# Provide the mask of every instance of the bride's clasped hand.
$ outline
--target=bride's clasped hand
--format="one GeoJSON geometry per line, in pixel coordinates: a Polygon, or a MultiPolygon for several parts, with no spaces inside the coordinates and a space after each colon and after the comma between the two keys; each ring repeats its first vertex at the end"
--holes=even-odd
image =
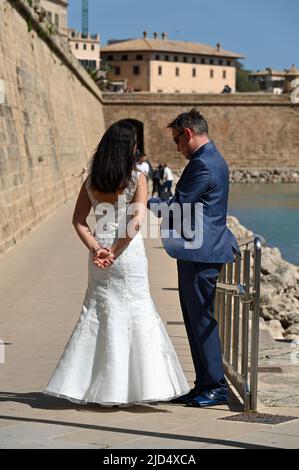
{"type": "Polygon", "coordinates": [[[108,267],[112,266],[115,260],[115,254],[112,250],[108,248],[102,247],[95,252],[93,256],[93,263],[101,269],[110,268],[108,267]]]}

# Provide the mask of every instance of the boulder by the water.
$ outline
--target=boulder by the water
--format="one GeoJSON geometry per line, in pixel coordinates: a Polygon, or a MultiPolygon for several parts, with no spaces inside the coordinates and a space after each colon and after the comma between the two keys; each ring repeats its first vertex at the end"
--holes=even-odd
{"type": "MultiPolygon", "coordinates": [[[[278,248],[271,248],[263,245],[262,252],[261,275],[261,304],[260,315],[264,319],[271,330],[273,337],[277,339],[293,339],[299,337],[299,267],[288,262],[283,259],[278,248]]],[[[228,219],[228,225],[239,241],[252,235],[253,232],[242,226],[236,218],[230,216],[228,219]]]]}
{"type": "Polygon", "coordinates": [[[274,183],[278,182],[285,183],[299,183],[299,168],[265,168],[267,169],[259,168],[234,168],[230,167],[230,181],[233,183],[259,183],[263,182],[270,183],[274,183]]]}

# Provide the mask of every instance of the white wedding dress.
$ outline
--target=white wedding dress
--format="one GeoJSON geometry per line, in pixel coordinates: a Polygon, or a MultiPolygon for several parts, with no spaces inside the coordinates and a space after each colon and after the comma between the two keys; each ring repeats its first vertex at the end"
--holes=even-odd
{"type": "MultiPolygon", "coordinates": [[[[93,257],[90,252],[88,263],[89,268],[88,285],[79,319],[49,382],[44,393],[82,403],[93,402],[108,406],[165,401],[189,392],[189,387],[169,337],[152,301],[149,287],[147,259],[142,236],[139,232],[110,268],[101,269],[93,264],[93,257]]],[[[106,204],[108,214],[97,215],[98,202],[94,197],[90,188],[90,174],[86,180],[86,188],[94,210],[97,223],[94,235],[102,246],[112,246],[119,223],[123,218],[136,190],[139,172],[133,171],[129,185],[114,206],[117,218],[109,220],[109,204],[101,203],[101,210],[106,204]],[[100,228],[102,217],[106,217],[104,228],[100,228]]]]}

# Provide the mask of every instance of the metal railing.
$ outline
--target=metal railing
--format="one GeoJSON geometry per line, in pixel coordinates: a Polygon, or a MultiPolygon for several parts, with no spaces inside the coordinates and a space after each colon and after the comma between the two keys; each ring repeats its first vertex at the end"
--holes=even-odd
{"type": "Polygon", "coordinates": [[[215,303],[215,316],[218,322],[223,354],[223,359],[225,374],[243,400],[245,411],[257,411],[258,357],[259,335],[260,285],[261,259],[261,239],[254,236],[240,242],[239,246],[242,256],[236,254],[234,262],[225,264],[222,269],[217,284],[215,303]]]}

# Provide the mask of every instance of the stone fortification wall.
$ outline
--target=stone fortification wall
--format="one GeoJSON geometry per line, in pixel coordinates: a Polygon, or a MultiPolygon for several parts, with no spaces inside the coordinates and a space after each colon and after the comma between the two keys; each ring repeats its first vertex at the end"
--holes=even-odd
{"type": "Polygon", "coordinates": [[[284,169],[289,174],[294,174],[299,167],[299,105],[291,105],[289,95],[256,94],[208,95],[129,93],[120,94],[104,93],[103,97],[105,104],[105,117],[107,125],[117,120],[129,117],[141,121],[144,125],[144,138],[145,150],[150,159],[154,161],[166,161],[174,168],[181,168],[185,163],[177,152],[175,146],[171,141],[169,132],[166,128],[167,124],[178,114],[194,107],[198,108],[208,120],[210,129],[210,136],[215,142],[232,169],[255,169],[259,170],[284,169]]]}
{"type": "Polygon", "coordinates": [[[76,176],[87,163],[104,129],[104,122],[100,91],[86,72],[71,54],[65,41],[57,35],[47,35],[40,27],[36,13],[20,0],[1,0],[0,7],[0,205],[1,209],[0,232],[0,253],[5,251],[15,243],[29,230],[52,213],[78,191],[81,179],[76,176]]]}

